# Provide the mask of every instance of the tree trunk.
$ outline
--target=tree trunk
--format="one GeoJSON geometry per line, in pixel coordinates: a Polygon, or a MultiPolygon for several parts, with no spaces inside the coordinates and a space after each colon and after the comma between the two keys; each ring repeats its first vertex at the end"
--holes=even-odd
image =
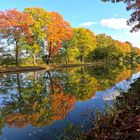
{"type": "Polygon", "coordinates": [[[33,54],[33,65],[36,66],[36,56],[37,55],[33,54]]]}
{"type": "Polygon", "coordinates": [[[19,53],[18,46],[16,46],[15,56],[16,58],[16,66],[19,66],[19,53]]]}
{"type": "Polygon", "coordinates": [[[36,84],[37,80],[37,74],[38,73],[34,72],[34,81],[36,84]]]}
{"type": "Polygon", "coordinates": [[[50,64],[51,52],[52,42],[50,40],[49,47],[48,54],[49,52],[47,59],[47,64],[50,64]]]}
{"type": "Polygon", "coordinates": [[[84,57],[85,56],[81,55],[81,60],[82,64],[84,61],[84,57]]]}
{"type": "Polygon", "coordinates": [[[47,65],[51,64],[50,63],[50,53],[47,57],[47,65]]]}

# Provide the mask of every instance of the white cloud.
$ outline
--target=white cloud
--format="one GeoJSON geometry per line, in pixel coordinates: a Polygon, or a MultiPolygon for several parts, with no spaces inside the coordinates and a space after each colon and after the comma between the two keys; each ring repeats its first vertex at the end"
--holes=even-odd
{"type": "Polygon", "coordinates": [[[78,26],[81,27],[89,26],[94,25],[98,23],[95,22],[84,22],[86,23],[82,23],[78,26]]]}
{"type": "Polygon", "coordinates": [[[127,29],[131,28],[127,25],[127,19],[123,18],[112,18],[108,19],[102,19],[100,22],[101,25],[105,27],[110,28],[116,30],[127,29]]]}
{"type": "Polygon", "coordinates": [[[126,32],[126,35],[130,35],[131,37],[138,38],[139,40],[140,35],[140,31],[136,32],[132,32],[134,33],[128,32],[126,32]]]}
{"type": "Polygon", "coordinates": [[[126,32],[126,36],[130,41],[130,43],[131,41],[133,45],[140,48],[140,31],[131,33],[130,32],[126,32]]]}
{"type": "Polygon", "coordinates": [[[140,31],[138,32],[130,33],[130,32],[128,29],[127,31],[123,31],[120,33],[117,32],[117,31],[114,33],[108,35],[110,35],[115,39],[119,40],[124,42],[127,41],[131,42],[133,45],[134,46],[135,46],[140,48],[140,38],[139,40],[140,35],[140,31]]]}

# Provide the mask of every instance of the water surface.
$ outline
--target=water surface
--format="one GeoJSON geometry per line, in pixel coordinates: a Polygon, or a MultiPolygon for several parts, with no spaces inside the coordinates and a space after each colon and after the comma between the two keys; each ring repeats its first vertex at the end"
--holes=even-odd
{"type": "Polygon", "coordinates": [[[110,105],[115,98],[120,95],[122,91],[126,91],[130,88],[130,84],[134,82],[140,75],[140,66],[128,66],[126,67],[118,65],[120,66],[84,67],[67,68],[49,71],[42,71],[22,73],[8,74],[4,74],[0,75],[0,140],[55,140],[60,139],[63,134],[65,129],[72,123],[75,127],[79,125],[83,126],[83,129],[88,129],[92,126],[91,120],[93,119],[96,109],[104,111],[106,103],[110,105]]]}

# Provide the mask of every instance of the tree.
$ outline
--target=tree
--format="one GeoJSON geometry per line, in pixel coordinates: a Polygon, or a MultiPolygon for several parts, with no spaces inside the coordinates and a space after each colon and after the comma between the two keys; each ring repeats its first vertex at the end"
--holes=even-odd
{"type": "Polygon", "coordinates": [[[50,63],[50,59],[51,59],[56,56],[56,55],[62,46],[62,42],[67,40],[71,39],[73,35],[73,31],[69,23],[65,21],[61,15],[55,12],[51,12],[50,15],[50,22],[48,23],[47,34],[47,41],[48,45],[47,46],[48,54],[46,60],[48,65],[50,63]]]}
{"type": "Polygon", "coordinates": [[[118,2],[122,2],[126,3],[127,7],[126,5],[126,8],[128,11],[133,10],[133,11],[130,18],[127,23],[129,24],[127,25],[133,25],[132,30],[131,28],[131,32],[136,31],[138,31],[140,28],[140,15],[139,17],[140,13],[140,0],[101,0],[105,2],[108,1],[110,1],[115,3],[118,2]]]}
{"type": "Polygon", "coordinates": [[[112,37],[105,34],[100,34],[96,36],[97,46],[99,48],[105,48],[109,46],[112,46],[113,44],[113,39],[111,38],[112,37]]]}
{"type": "Polygon", "coordinates": [[[79,57],[79,52],[78,48],[72,45],[72,41],[70,40],[66,41],[65,40],[62,44],[62,48],[58,54],[55,60],[55,62],[63,63],[67,64],[71,63],[75,63],[77,60],[78,55],[79,57]]]}
{"type": "Polygon", "coordinates": [[[33,58],[33,64],[36,65],[36,56],[39,52],[41,49],[41,47],[43,51],[45,49],[43,48],[45,45],[47,34],[47,27],[49,20],[49,12],[48,12],[42,8],[25,8],[24,13],[26,13],[32,16],[35,22],[34,23],[30,28],[30,29],[32,32],[32,34],[26,38],[27,41],[27,45],[29,46],[26,46],[27,50],[30,50],[30,52],[33,58]]]}
{"type": "Polygon", "coordinates": [[[94,59],[98,61],[99,60],[103,60],[101,61],[107,60],[105,61],[109,60],[112,60],[117,58],[118,56],[118,50],[115,46],[113,42],[113,39],[109,36],[104,34],[100,34],[96,36],[96,38],[97,46],[95,50],[90,53],[88,57],[89,57],[90,61],[94,61],[94,59]]]}
{"type": "Polygon", "coordinates": [[[2,39],[6,39],[8,43],[8,44],[13,45],[14,45],[15,49],[15,53],[16,63],[17,67],[19,64],[19,49],[22,44],[23,43],[22,38],[26,36],[30,36],[28,35],[32,32],[30,32],[29,27],[30,26],[32,25],[34,21],[32,17],[27,14],[20,12],[15,9],[11,9],[13,10],[8,10],[4,12],[2,11],[0,11],[0,28],[1,32],[0,37],[2,39]]]}
{"type": "Polygon", "coordinates": [[[127,55],[131,53],[132,48],[132,44],[131,44],[127,42],[123,42],[116,40],[112,41],[114,42],[114,45],[117,49],[119,53],[120,58],[122,59],[126,57],[127,55]]]}
{"type": "Polygon", "coordinates": [[[78,47],[79,53],[79,57],[81,62],[84,62],[85,56],[86,58],[88,54],[96,48],[96,38],[93,32],[92,33],[89,29],[83,28],[75,28],[74,31],[74,35],[72,41],[72,46],[76,47],[77,49],[78,47]]]}
{"type": "Polygon", "coordinates": [[[31,45],[27,44],[24,45],[26,50],[27,50],[27,52],[31,55],[33,62],[32,60],[34,67],[36,64],[36,55],[40,52],[41,48],[38,44],[38,43],[34,41],[34,43],[29,44],[31,45]]]}

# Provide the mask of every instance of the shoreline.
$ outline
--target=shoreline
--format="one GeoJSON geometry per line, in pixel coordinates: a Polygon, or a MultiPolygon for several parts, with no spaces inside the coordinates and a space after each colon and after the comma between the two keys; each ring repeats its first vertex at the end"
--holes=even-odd
{"type": "Polygon", "coordinates": [[[39,66],[22,66],[16,67],[18,66],[14,66],[10,67],[0,67],[0,74],[9,73],[23,72],[36,71],[43,70],[46,68],[39,66]]]}
{"type": "Polygon", "coordinates": [[[99,125],[96,125],[87,132],[85,133],[83,137],[84,137],[83,140],[89,140],[93,139],[102,140],[102,139],[111,140],[115,139],[116,140],[123,140],[121,139],[128,140],[138,140],[140,137],[140,101],[139,103],[140,99],[140,78],[138,78],[135,82],[131,84],[131,88],[126,92],[124,92],[119,96],[117,98],[114,105],[108,110],[105,111],[108,113],[104,114],[98,112],[96,116],[96,123],[99,125]]]}
{"type": "Polygon", "coordinates": [[[94,62],[96,63],[92,63],[78,64],[54,64],[39,66],[10,66],[0,67],[0,74],[9,73],[24,72],[34,71],[47,70],[57,69],[66,68],[85,66],[98,66],[104,64],[100,62],[94,62]]]}

